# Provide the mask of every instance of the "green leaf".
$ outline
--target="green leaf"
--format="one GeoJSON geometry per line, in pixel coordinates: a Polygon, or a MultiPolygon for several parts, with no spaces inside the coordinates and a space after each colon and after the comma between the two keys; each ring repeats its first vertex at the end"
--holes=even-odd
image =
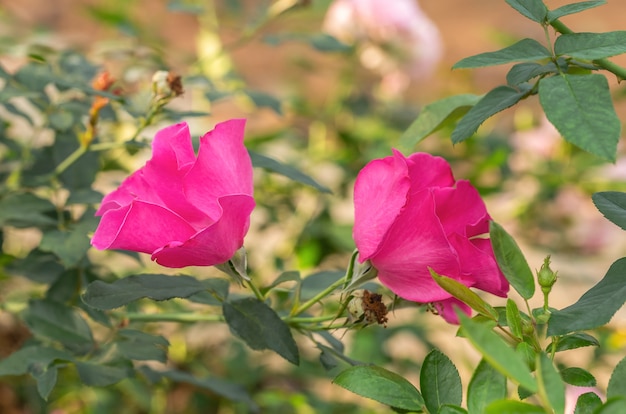
{"type": "Polygon", "coordinates": [[[459,406],[445,404],[441,406],[440,406],[439,410],[436,414],[465,414],[469,413],[463,408],[459,406]]]}
{"type": "Polygon", "coordinates": [[[507,323],[513,335],[521,340],[523,338],[522,325],[522,321],[519,310],[515,302],[509,298],[506,305],[506,315],[507,323]]]}
{"type": "Polygon", "coordinates": [[[187,299],[193,302],[214,306],[221,306],[223,302],[228,298],[230,284],[229,281],[223,278],[209,278],[201,280],[201,282],[205,287],[207,289],[194,294],[188,297],[187,299]]]}
{"type": "Polygon", "coordinates": [[[596,380],[592,374],[585,370],[581,368],[575,367],[571,367],[562,369],[560,373],[561,377],[565,383],[575,386],[587,387],[591,387],[596,386],[596,380]]]}
{"type": "Polygon", "coordinates": [[[83,352],[90,349],[93,345],[93,339],[91,331],[86,322],[76,310],[60,303],[48,300],[31,300],[28,307],[22,315],[25,322],[36,335],[57,341],[69,348],[79,352],[83,352]]]}
{"type": "Polygon", "coordinates": [[[595,410],[593,414],[624,414],[624,408],[626,405],[626,398],[620,397],[615,397],[607,400],[605,404],[603,404],[600,408],[595,410]]]}
{"type": "Polygon", "coordinates": [[[534,349],[529,343],[525,342],[521,342],[516,346],[515,351],[522,359],[531,370],[532,372],[535,368],[535,362],[537,353],[534,349]]]}
{"type": "Polygon", "coordinates": [[[400,145],[402,148],[411,149],[426,137],[443,127],[446,123],[453,122],[465,115],[482,97],[472,94],[463,94],[445,98],[425,106],[421,111],[418,116],[400,138],[400,145]]]}
{"type": "Polygon", "coordinates": [[[583,394],[578,397],[574,413],[572,414],[592,414],[598,412],[597,410],[603,405],[602,401],[596,393],[592,392],[588,392],[583,394]]]}
{"type": "Polygon", "coordinates": [[[73,359],[72,355],[65,351],[47,347],[42,345],[32,345],[20,349],[12,353],[0,361],[0,376],[16,376],[39,371],[43,371],[49,367],[55,360],[71,361],[73,359]]]}
{"type": "Polygon", "coordinates": [[[542,0],[506,0],[506,4],[507,3],[521,14],[526,17],[536,22],[541,23],[545,21],[548,11],[542,0]]]}
{"type": "Polygon", "coordinates": [[[289,328],[274,311],[263,302],[255,298],[250,297],[223,302],[223,315],[232,333],[239,337],[251,348],[255,350],[262,350],[269,349],[274,351],[294,365],[299,365],[299,351],[289,328]]]}
{"type": "Polygon", "coordinates": [[[539,392],[545,394],[551,406],[556,413],[563,413],[565,408],[565,385],[559,373],[551,360],[546,354],[542,352],[538,355],[536,360],[538,381],[540,390],[539,392]]]}
{"type": "Polygon", "coordinates": [[[591,335],[585,333],[579,332],[574,333],[559,337],[556,345],[556,349],[554,349],[554,342],[549,345],[546,349],[546,352],[550,353],[554,352],[558,352],[590,346],[600,346],[599,341],[591,335]]]}
{"type": "Polygon", "coordinates": [[[457,312],[466,337],[482,355],[495,369],[525,388],[531,391],[537,391],[537,384],[525,362],[520,355],[513,350],[503,339],[496,334],[488,327],[483,324],[474,321],[461,312],[457,312]]]}
{"type": "Polygon", "coordinates": [[[261,289],[262,293],[266,293],[270,291],[279,285],[283,283],[290,282],[297,282],[297,284],[301,283],[300,271],[287,271],[282,273],[268,286],[261,289]]]}
{"type": "Polygon", "coordinates": [[[487,405],[494,401],[505,398],[507,394],[506,378],[494,368],[483,358],[473,373],[468,387],[467,396],[467,400],[468,410],[470,414],[483,414],[487,405]]]}
{"type": "Polygon", "coordinates": [[[497,311],[477,294],[461,283],[451,278],[437,274],[433,269],[429,268],[431,276],[437,284],[453,296],[470,306],[473,309],[482,315],[495,321],[499,320],[497,311]]]}
{"type": "Polygon", "coordinates": [[[435,413],[439,411],[440,407],[444,404],[460,405],[462,401],[462,386],[460,377],[456,368],[450,359],[438,350],[434,349],[425,357],[420,373],[420,386],[425,405],[429,412],[435,413]]]}
{"type": "Polygon", "coordinates": [[[130,363],[119,363],[115,365],[107,364],[101,364],[89,361],[85,362],[79,361],[75,361],[76,367],[82,383],[86,385],[102,387],[114,384],[124,379],[134,377],[134,371],[130,363]]]}
{"type": "Polygon", "coordinates": [[[615,161],[616,152],[621,130],[621,124],[615,112],[606,78],[601,74],[581,75],[571,75],[564,74],[541,79],[539,86],[539,94],[540,102],[548,119],[556,128],[566,140],[586,151],[610,161],[615,161]]]}
{"type": "Polygon", "coordinates": [[[561,310],[553,311],[548,324],[547,336],[563,335],[575,331],[593,329],[608,323],[612,317],[622,306],[626,300],[626,284],[624,284],[624,275],[626,271],[626,258],[621,258],[612,264],[603,279],[588,291],[574,304],[561,310]]]}
{"type": "Polygon", "coordinates": [[[304,173],[289,165],[281,163],[276,160],[252,151],[248,151],[250,155],[254,167],[262,168],[269,171],[282,175],[295,181],[312,187],[324,193],[333,193],[327,187],[323,186],[304,173]]]}
{"type": "Polygon", "coordinates": [[[510,46],[497,51],[484,53],[465,58],[453,65],[452,69],[470,68],[474,68],[498,65],[514,62],[529,61],[533,61],[551,58],[550,51],[534,39],[525,38],[510,46]]]}
{"type": "Polygon", "coordinates": [[[607,219],[625,230],[626,230],[626,193],[614,191],[609,191],[605,192],[599,192],[592,194],[592,200],[596,207],[607,219]]]}
{"type": "Polygon", "coordinates": [[[514,65],[509,71],[506,76],[507,84],[511,86],[515,86],[526,82],[535,77],[551,73],[558,73],[557,65],[553,62],[549,62],[543,65],[535,62],[525,62],[514,65]]]}
{"type": "Polygon", "coordinates": [[[565,5],[558,8],[554,10],[548,11],[547,18],[548,22],[551,22],[557,19],[567,15],[573,14],[605,4],[606,4],[606,0],[595,0],[593,1],[586,1],[565,5]]]}
{"type": "Polygon", "coordinates": [[[626,31],[615,31],[603,33],[578,33],[562,34],[556,39],[554,47],[555,54],[560,55],[567,55],[579,59],[594,60],[614,56],[619,54],[626,53],[626,31]]]}
{"type": "Polygon", "coordinates": [[[75,267],[86,255],[91,246],[88,234],[92,232],[96,229],[98,222],[98,218],[94,217],[93,212],[87,212],[81,221],[65,230],[51,230],[44,233],[39,248],[43,251],[51,252],[58,256],[62,263],[67,267],[75,267]]]}
{"type": "Polygon", "coordinates": [[[519,247],[513,238],[497,223],[491,220],[490,225],[490,238],[496,259],[504,275],[516,291],[525,299],[529,299],[534,295],[535,289],[535,281],[531,270],[519,247]]]}
{"type": "Polygon", "coordinates": [[[30,193],[17,193],[0,199],[0,225],[9,225],[20,228],[33,227],[48,227],[55,226],[58,222],[54,219],[56,212],[56,208],[50,201],[40,198],[30,193]]]}
{"type": "Polygon", "coordinates": [[[484,121],[495,114],[514,105],[530,92],[526,89],[518,90],[508,86],[500,86],[488,92],[475,106],[474,105],[459,122],[453,132],[451,137],[454,144],[461,142],[473,135],[484,121]]]}
{"type": "Polygon", "coordinates": [[[165,363],[167,362],[167,349],[169,342],[163,336],[157,335],[152,335],[141,331],[129,329],[123,329],[118,333],[122,338],[115,343],[120,353],[126,358],[134,360],[153,360],[165,363]]]}
{"type": "Polygon", "coordinates": [[[614,369],[608,384],[607,393],[607,398],[618,397],[626,397],[626,358],[623,358],[617,365],[614,369]]]}
{"type": "Polygon", "coordinates": [[[370,365],[359,365],[346,369],[334,378],[332,382],[354,393],[390,406],[405,410],[420,411],[424,406],[424,400],[419,392],[411,383],[401,376],[385,369],[381,367],[370,365]]]}
{"type": "Polygon", "coordinates": [[[102,310],[108,310],[123,306],[138,299],[145,298],[160,301],[175,298],[186,298],[207,288],[202,283],[193,277],[184,275],[170,276],[159,274],[144,274],[129,276],[111,283],[106,283],[102,281],[95,281],[88,285],[86,290],[82,297],[83,301],[91,307],[102,310]]]}
{"type": "Polygon", "coordinates": [[[58,374],[58,370],[56,366],[49,366],[42,372],[36,374],[31,372],[37,383],[37,388],[38,392],[43,399],[47,400],[49,395],[54,387],[57,381],[58,374]]]}
{"type": "Polygon", "coordinates": [[[538,406],[519,401],[509,400],[500,400],[492,403],[485,409],[485,414],[545,414],[544,409],[538,406]]]}

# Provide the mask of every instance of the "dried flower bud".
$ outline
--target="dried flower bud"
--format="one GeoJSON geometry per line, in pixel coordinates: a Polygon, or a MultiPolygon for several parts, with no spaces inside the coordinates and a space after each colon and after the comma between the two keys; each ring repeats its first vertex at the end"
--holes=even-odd
{"type": "Polygon", "coordinates": [[[364,291],[358,291],[353,293],[353,299],[348,304],[348,310],[355,320],[362,320],[367,324],[371,324],[376,323],[385,326],[388,321],[387,315],[388,311],[386,306],[382,301],[382,295],[363,290],[364,291]]]}
{"type": "Polygon", "coordinates": [[[181,96],[184,92],[181,77],[172,72],[164,71],[158,71],[154,73],[152,80],[153,88],[153,92],[157,97],[164,98],[181,96]]]}

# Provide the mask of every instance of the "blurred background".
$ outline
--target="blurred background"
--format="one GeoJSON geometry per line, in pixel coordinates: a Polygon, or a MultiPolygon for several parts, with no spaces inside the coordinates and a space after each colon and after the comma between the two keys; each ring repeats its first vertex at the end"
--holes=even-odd
{"type": "MultiPolygon", "coordinates": [[[[11,74],[32,60],[50,59],[67,50],[93,63],[95,72],[109,71],[129,106],[121,107],[114,102],[103,111],[100,135],[111,138],[133,135],[132,107],[140,107],[150,92],[152,76],[157,70],[170,70],[182,76],[185,94],[170,104],[178,118],[188,121],[197,137],[225,118],[247,117],[246,145],[253,150],[300,169],[333,192],[332,196],[260,169],[255,170],[257,205],[246,244],[255,277],[269,282],[282,271],[297,269],[304,274],[344,270],[353,247],[351,190],[357,173],[369,160],[389,155],[392,147],[402,147],[400,138],[425,105],[444,97],[465,93],[482,94],[503,83],[509,66],[452,71],[450,66],[464,57],[505,47],[526,36],[545,43],[545,34],[537,24],[518,15],[502,0],[423,0],[419,3],[421,32],[398,31],[402,39],[397,44],[385,30],[371,34],[343,33],[329,11],[334,3],[328,0],[224,0],[220,1],[148,0],[0,0],[0,65],[11,74]]],[[[626,191],[626,152],[621,144],[617,164],[608,164],[565,143],[545,119],[535,96],[485,122],[474,138],[453,147],[446,128],[403,152],[425,151],[444,156],[452,163],[456,177],[470,179],[484,196],[492,217],[516,237],[532,268],[538,269],[547,253],[552,255],[553,269],[560,271],[553,306],[559,308],[570,304],[603,276],[611,262],[625,254],[624,232],[603,218],[590,201],[592,192],[607,190],[626,191]]],[[[231,338],[225,325],[197,324],[186,330],[172,323],[150,328],[169,338],[171,363],[198,373],[212,373],[245,385],[265,413],[380,413],[381,406],[348,394],[330,383],[331,376],[317,360],[316,350],[303,344],[304,366],[295,369],[274,356],[246,351],[242,344],[231,338]]],[[[103,389],[68,386],[54,391],[53,403],[47,409],[26,379],[0,379],[0,413],[100,413],[111,412],[218,413],[247,412],[245,408],[191,384],[173,383],[154,388],[133,380],[103,389]]],[[[417,379],[421,359],[434,343],[449,355],[459,367],[475,365],[478,359],[459,352],[460,341],[450,341],[456,330],[436,317],[411,310],[399,310],[390,315],[389,327],[370,327],[342,336],[353,359],[384,364],[411,380],[417,379]]],[[[623,31],[626,3],[611,0],[608,4],[562,20],[575,31],[623,31]]],[[[146,149],[134,155],[113,152],[109,157],[121,165],[99,174],[93,188],[105,194],[150,156],[146,149]]],[[[614,328],[600,333],[605,347],[587,352],[588,365],[600,365],[626,345],[626,317],[622,312],[613,321],[614,328]]],[[[16,321],[0,313],[0,358],[9,354],[22,343],[25,333],[16,321]]],[[[39,235],[14,229],[6,232],[2,250],[19,257],[39,242],[39,235]]],[[[119,276],[156,267],[148,261],[120,260],[110,264],[119,276]]],[[[620,119],[626,119],[624,89],[614,77],[608,76],[620,119]]],[[[29,134],[38,129],[3,111],[2,118],[12,123],[6,134],[29,134]]],[[[90,252],[96,262],[108,260],[106,253],[90,252]]],[[[570,2],[549,0],[545,3],[552,9],[570,2]]],[[[147,139],[162,123],[141,134],[147,139]]],[[[625,55],[610,60],[626,66],[625,55]]],[[[212,269],[190,269],[204,275],[212,269]]]]}

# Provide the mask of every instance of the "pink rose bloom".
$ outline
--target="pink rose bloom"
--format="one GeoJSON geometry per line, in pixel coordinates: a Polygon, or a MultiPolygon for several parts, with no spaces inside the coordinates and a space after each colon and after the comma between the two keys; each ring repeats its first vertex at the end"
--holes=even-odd
{"type": "Polygon", "coordinates": [[[249,218],[254,206],[251,160],[243,144],[245,120],[235,119],[216,125],[215,129],[200,138],[200,146],[197,157],[193,149],[188,124],[181,123],[167,127],[157,132],[152,145],[153,157],[140,169],[123,181],[119,188],[106,196],[96,214],[102,218],[91,242],[97,249],[122,249],[152,254],[152,260],[166,267],[205,266],[220,264],[229,260],[242,245],[249,226],[249,218]]]}
{"type": "Polygon", "coordinates": [[[419,7],[416,0],[335,0],[328,9],[323,25],[325,31],[346,43],[362,43],[361,60],[365,66],[383,75],[383,83],[396,84],[401,87],[400,83],[408,84],[409,79],[429,76],[441,58],[442,50],[442,43],[438,29],[419,7]]]}
{"type": "Polygon", "coordinates": [[[406,157],[394,149],[392,156],[371,161],[358,175],[354,189],[355,219],[353,234],[361,263],[367,260],[377,269],[380,282],[403,299],[423,303],[432,303],[447,322],[458,323],[458,319],[453,309],[453,305],[470,315],[470,308],[439,287],[429,274],[429,267],[438,273],[454,279],[469,287],[473,287],[503,297],[507,294],[509,285],[496,262],[490,240],[484,237],[489,231],[490,217],[478,192],[467,180],[455,180],[449,165],[444,159],[424,153],[416,153],[406,157]]]}

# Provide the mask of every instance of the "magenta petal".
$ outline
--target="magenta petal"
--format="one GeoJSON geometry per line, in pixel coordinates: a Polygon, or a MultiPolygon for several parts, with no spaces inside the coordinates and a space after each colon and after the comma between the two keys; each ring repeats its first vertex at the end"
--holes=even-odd
{"type": "Polygon", "coordinates": [[[456,187],[434,189],[433,193],[435,197],[436,213],[440,220],[444,228],[447,235],[455,233],[464,236],[471,237],[480,234],[488,233],[490,216],[487,212],[485,205],[476,189],[467,180],[461,180],[456,183],[456,187]]]}
{"type": "Polygon", "coordinates": [[[353,236],[359,251],[359,260],[363,262],[373,256],[378,250],[385,239],[388,231],[406,204],[410,183],[407,166],[404,156],[398,152],[394,152],[394,156],[372,161],[361,170],[357,177],[354,190],[355,220],[353,231],[353,236]]]}
{"type": "Polygon", "coordinates": [[[152,204],[163,205],[162,200],[145,181],[142,168],[126,178],[118,188],[104,197],[100,206],[95,215],[100,216],[110,209],[115,209],[122,206],[126,206],[136,199],[152,204]]]}
{"type": "Polygon", "coordinates": [[[196,161],[196,157],[192,145],[190,132],[186,123],[180,123],[161,130],[157,133],[152,144],[153,154],[152,158],[148,161],[143,169],[143,175],[146,182],[162,201],[162,205],[182,216],[190,223],[200,228],[211,223],[212,219],[188,201],[184,188],[184,177],[196,161]]]}
{"type": "Polygon", "coordinates": [[[244,237],[248,229],[249,223],[249,217],[255,205],[254,199],[247,195],[234,195],[222,197],[218,200],[222,210],[221,216],[210,226],[194,235],[184,242],[173,242],[154,252],[151,258],[163,266],[174,268],[190,266],[209,266],[223,263],[229,260],[243,244],[244,237]]]}
{"type": "Polygon", "coordinates": [[[92,245],[99,249],[121,249],[147,253],[151,253],[163,246],[171,240],[186,240],[195,233],[195,229],[180,217],[163,207],[141,201],[135,201],[128,205],[114,210],[109,210],[104,213],[91,241],[92,245]]]}
{"type": "Polygon", "coordinates": [[[460,322],[457,314],[455,311],[457,308],[468,316],[472,315],[471,314],[471,308],[466,304],[455,298],[451,298],[446,300],[435,303],[432,303],[439,314],[441,316],[449,323],[458,325],[460,322]]]}
{"type": "Polygon", "coordinates": [[[189,201],[195,205],[206,214],[214,219],[222,213],[217,201],[219,197],[232,194],[243,194],[251,196],[253,194],[252,167],[249,155],[243,144],[245,119],[234,119],[216,125],[214,129],[201,138],[198,159],[184,179],[184,187],[189,201]]]}
{"type": "Polygon", "coordinates": [[[397,295],[408,300],[424,303],[437,301],[449,298],[450,294],[437,285],[430,275],[429,267],[438,273],[458,280],[462,282],[456,253],[450,245],[436,216],[433,198],[429,190],[424,190],[410,198],[409,202],[388,232],[386,241],[376,255],[369,260],[378,271],[379,280],[397,295]]]}
{"type": "Polygon", "coordinates": [[[455,180],[449,165],[446,160],[440,157],[433,156],[427,153],[414,153],[408,157],[407,163],[409,168],[409,173],[411,181],[411,192],[417,192],[425,188],[434,187],[449,187],[454,185],[455,180]]]}
{"type": "Polygon", "coordinates": [[[489,239],[485,239],[477,238],[469,240],[459,237],[450,239],[458,253],[462,271],[466,273],[471,273],[472,278],[475,282],[474,287],[501,297],[506,297],[509,288],[509,284],[496,262],[491,243],[489,239]]]}

